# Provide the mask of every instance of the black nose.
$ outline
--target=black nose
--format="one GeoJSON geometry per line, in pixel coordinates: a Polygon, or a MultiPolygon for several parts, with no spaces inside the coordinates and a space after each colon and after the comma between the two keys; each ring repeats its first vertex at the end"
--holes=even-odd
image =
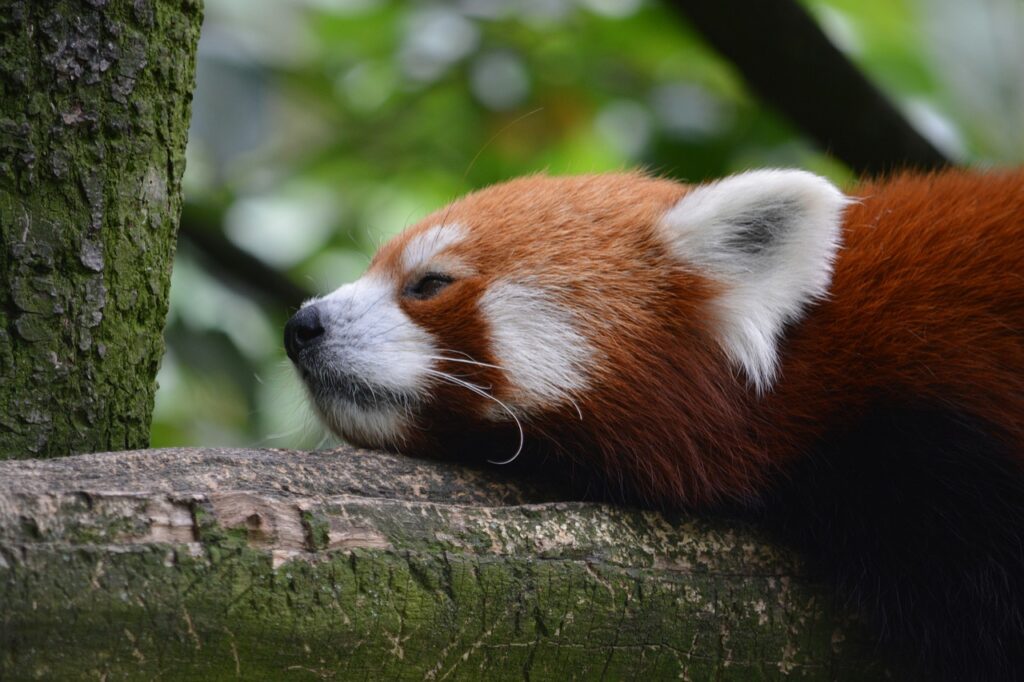
{"type": "Polygon", "coordinates": [[[297,362],[297,357],[300,351],[313,345],[321,339],[325,331],[321,323],[320,314],[316,305],[310,305],[299,310],[287,323],[284,330],[284,341],[287,354],[290,359],[297,362]]]}

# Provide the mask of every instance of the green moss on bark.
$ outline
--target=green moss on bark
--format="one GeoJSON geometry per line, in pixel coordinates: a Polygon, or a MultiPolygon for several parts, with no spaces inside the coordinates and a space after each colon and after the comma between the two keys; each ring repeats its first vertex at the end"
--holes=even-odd
{"type": "Polygon", "coordinates": [[[155,376],[163,349],[162,334],[181,198],[180,187],[194,75],[194,59],[201,17],[200,0],[1,0],[0,9],[0,369],[0,457],[55,456],[77,452],[145,446],[148,440],[155,376]]]}
{"type": "Polygon", "coordinates": [[[0,679],[228,679],[561,680],[579,679],[800,680],[856,682],[909,678],[885,662],[860,623],[835,603],[832,594],[798,559],[746,525],[592,504],[550,501],[549,491],[518,488],[494,473],[348,450],[329,453],[176,449],[0,463],[0,679]]]}
{"type": "Polygon", "coordinates": [[[351,549],[275,566],[267,553],[231,543],[216,553],[212,547],[140,547],[117,553],[93,546],[74,551],[32,547],[7,574],[4,611],[0,619],[0,670],[18,679],[150,679],[173,672],[174,680],[368,679],[565,680],[573,679],[812,680],[873,681],[884,677],[884,667],[870,660],[870,644],[832,640],[843,635],[832,629],[833,612],[818,602],[824,593],[793,584],[780,596],[778,579],[717,574],[677,574],[562,558],[544,561],[532,557],[362,549],[351,549]]]}

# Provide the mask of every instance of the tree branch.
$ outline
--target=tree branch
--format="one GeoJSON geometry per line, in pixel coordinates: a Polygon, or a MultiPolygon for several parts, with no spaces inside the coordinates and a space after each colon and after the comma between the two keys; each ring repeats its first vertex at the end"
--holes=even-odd
{"type": "Polygon", "coordinates": [[[900,168],[934,169],[949,165],[950,161],[906,121],[886,96],[875,87],[828,39],[808,13],[794,0],[669,0],[669,4],[681,13],[714,48],[735,65],[753,91],[765,102],[789,118],[795,126],[809,135],[826,151],[843,161],[859,174],[875,175],[900,168]]]}
{"type": "Polygon", "coordinates": [[[182,211],[179,233],[179,239],[192,246],[206,262],[208,271],[230,284],[240,285],[253,290],[279,307],[289,311],[297,310],[302,303],[314,294],[292,281],[289,277],[226,239],[222,231],[223,212],[215,207],[186,202],[182,211]]]}
{"type": "Polygon", "coordinates": [[[887,678],[886,668],[861,627],[836,607],[829,588],[812,579],[796,558],[745,526],[558,499],[556,492],[513,483],[501,473],[349,449],[311,453],[270,450],[175,449],[97,454],[46,461],[0,462],[0,679],[24,679],[40,674],[57,679],[173,676],[194,679],[378,679],[788,679],[859,682],[887,678]]]}

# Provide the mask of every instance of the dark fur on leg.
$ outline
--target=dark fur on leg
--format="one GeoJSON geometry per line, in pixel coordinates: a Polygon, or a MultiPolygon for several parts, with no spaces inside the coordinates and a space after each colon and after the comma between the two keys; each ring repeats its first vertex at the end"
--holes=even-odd
{"type": "Polygon", "coordinates": [[[838,589],[873,619],[884,641],[917,661],[926,679],[986,682],[1024,680],[1024,467],[999,434],[979,419],[933,409],[876,410],[853,429],[836,435],[816,454],[791,469],[769,497],[767,511],[786,536],[803,547],[837,578],[838,589]]]}

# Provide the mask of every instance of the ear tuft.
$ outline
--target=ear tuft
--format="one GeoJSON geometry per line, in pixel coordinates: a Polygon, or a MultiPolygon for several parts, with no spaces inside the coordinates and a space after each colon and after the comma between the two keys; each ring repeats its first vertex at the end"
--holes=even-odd
{"type": "Polygon", "coordinates": [[[802,170],[762,170],[743,173],[691,189],[663,218],[660,228],[674,255],[723,285],[723,290],[713,302],[718,339],[730,359],[743,370],[759,393],[771,387],[778,368],[778,344],[785,325],[798,319],[808,304],[826,295],[831,281],[833,262],[841,240],[842,210],[851,201],[826,179],[802,170]]]}

